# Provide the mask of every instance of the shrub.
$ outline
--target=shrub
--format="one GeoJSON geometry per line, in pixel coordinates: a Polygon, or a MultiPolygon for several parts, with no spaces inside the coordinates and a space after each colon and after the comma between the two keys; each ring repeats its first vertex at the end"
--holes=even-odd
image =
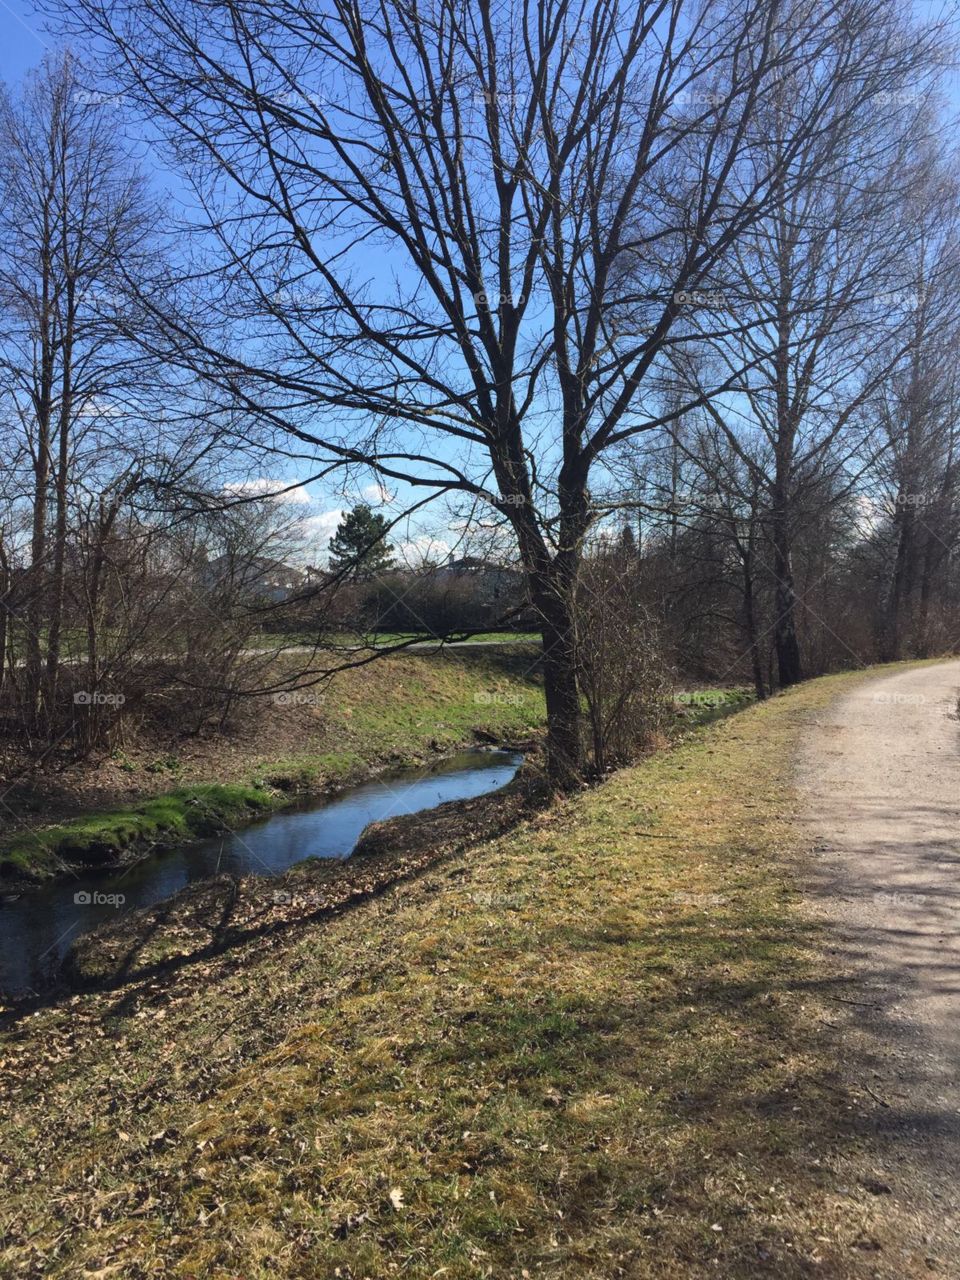
{"type": "Polygon", "coordinates": [[[649,746],[669,719],[672,702],[672,687],[656,627],[639,594],[639,568],[635,559],[615,553],[606,553],[583,560],[576,593],[576,641],[579,685],[586,704],[594,768],[598,773],[629,761],[649,746]]]}

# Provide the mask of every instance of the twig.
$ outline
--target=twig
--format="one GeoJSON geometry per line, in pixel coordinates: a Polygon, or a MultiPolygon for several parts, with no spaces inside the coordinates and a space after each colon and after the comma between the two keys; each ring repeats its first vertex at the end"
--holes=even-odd
{"type": "Polygon", "coordinates": [[[890,1104],[873,1092],[868,1085],[863,1084],[862,1087],[870,1096],[884,1108],[890,1109],[890,1104]]]}

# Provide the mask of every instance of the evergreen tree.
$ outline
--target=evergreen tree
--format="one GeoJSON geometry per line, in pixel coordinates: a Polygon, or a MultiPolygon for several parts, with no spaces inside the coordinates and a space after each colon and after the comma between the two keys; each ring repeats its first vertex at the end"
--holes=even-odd
{"type": "Polygon", "coordinates": [[[624,523],[620,531],[618,542],[619,552],[624,559],[635,559],[637,555],[637,543],[633,528],[630,524],[624,523]]]}
{"type": "Polygon", "coordinates": [[[393,547],[386,539],[389,523],[385,516],[373,512],[367,504],[359,504],[343,517],[334,536],[329,540],[330,566],[332,571],[356,580],[368,580],[394,568],[393,547]]]}

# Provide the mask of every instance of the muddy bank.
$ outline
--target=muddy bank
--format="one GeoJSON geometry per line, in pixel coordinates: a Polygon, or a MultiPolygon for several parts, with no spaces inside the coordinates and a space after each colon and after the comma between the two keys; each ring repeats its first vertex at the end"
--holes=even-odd
{"type": "Polygon", "coordinates": [[[71,948],[58,975],[60,991],[89,987],[114,988],[131,984],[159,985],[208,980],[211,968],[241,968],[247,948],[273,946],[294,931],[343,912],[406,879],[415,877],[454,853],[502,835],[544,807],[550,800],[539,770],[526,764],[509,785],[493,793],[373,824],[365,830],[351,858],[343,863],[309,858],[280,877],[222,876],[198,883],[153,908],[129,914],[117,922],[84,935],[71,948]]]}
{"type": "MultiPolygon", "coordinates": [[[[0,863],[7,863],[6,874],[24,882],[62,870],[62,860],[82,862],[87,851],[106,865],[116,865],[119,848],[143,839],[150,849],[170,831],[169,813],[141,813],[130,838],[131,811],[162,808],[174,793],[202,794],[222,788],[256,792],[254,800],[275,792],[315,796],[365,781],[374,771],[415,766],[471,744],[521,741],[537,735],[545,720],[542,688],[527,659],[495,651],[461,651],[454,654],[383,657],[363,669],[340,671],[333,682],[310,695],[256,699],[238,704],[230,723],[188,733],[175,723],[129,725],[113,749],[80,759],[66,745],[39,760],[25,757],[22,745],[0,738],[0,787],[5,797],[5,820],[0,826],[0,863]],[[59,837],[68,827],[74,839],[65,860],[58,853],[59,837]]],[[[281,681],[289,674],[282,666],[271,674],[281,681]]],[[[185,834],[182,820],[172,838],[185,834]]]]}

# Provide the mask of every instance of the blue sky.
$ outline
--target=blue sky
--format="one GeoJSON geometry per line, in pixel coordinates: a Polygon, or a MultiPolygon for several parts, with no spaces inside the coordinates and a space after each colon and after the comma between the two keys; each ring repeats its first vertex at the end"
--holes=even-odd
{"type": "MultiPolygon", "coordinates": [[[[57,48],[58,40],[45,29],[49,21],[37,12],[28,0],[0,0],[0,79],[12,87],[32,68],[40,62],[46,52],[57,48]]],[[[301,520],[310,545],[306,558],[316,561],[325,555],[327,541],[334,531],[342,513],[342,497],[327,487],[314,484],[294,491],[290,496],[290,512],[301,520]]],[[[401,524],[396,531],[395,539],[404,555],[414,564],[422,554],[441,557],[456,540],[433,521],[421,522],[414,525],[401,524]]],[[[347,501],[362,499],[377,507],[379,490],[372,482],[364,485],[347,501]]],[[[287,483],[304,477],[308,473],[305,466],[302,472],[283,477],[287,483]]],[[[387,512],[391,506],[397,507],[398,503],[388,503],[387,512]]]]}
{"type": "Polygon", "coordinates": [[[44,33],[41,19],[36,16],[32,6],[24,0],[0,0],[0,31],[2,35],[0,46],[0,78],[8,82],[16,81],[29,68],[38,62],[47,48],[55,43],[44,33]]]}
{"type": "MultiPolygon", "coordinates": [[[[58,40],[46,30],[47,19],[37,14],[29,0],[0,0],[0,79],[12,85],[41,60],[46,50],[57,48],[58,40]]],[[[312,559],[319,558],[340,517],[342,498],[328,487],[315,483],[299,490],[291,505],[302,518],[314,541],[315,549],[312,559]]],[[[444,534],[441,529],[418,523],[413,529],[398,530],[397,541],[410,543],[409,552],[415,554],[416,544],[438,555],[443,548],[430,540],[440,534],[452,546],[456,535],[444,534]]],[[[174,176],[165,173],[154,158],[151,166],[149,160],[144,167],[152,170],[158,185],[168,190],[175,200],[179,184],[174,176]]],[[[943,10],[941,0],[912,0],[917,16],[928,17],[943,10]]],[[[372,474],[351,499],[363,498],[376,506],[376,492],[372,474]]],[[[303,480],[309,473],[305,465],[286,474],[283,478],[287,483],[303,480]]],[[[960,93],[954,76],[951,98],[960,107],[960,93]]],[[[401,492],[396,496],[401,504],[408,494],[401,492]]],[[[442,519],[439,508],[433,520],[442,519]]]]}

